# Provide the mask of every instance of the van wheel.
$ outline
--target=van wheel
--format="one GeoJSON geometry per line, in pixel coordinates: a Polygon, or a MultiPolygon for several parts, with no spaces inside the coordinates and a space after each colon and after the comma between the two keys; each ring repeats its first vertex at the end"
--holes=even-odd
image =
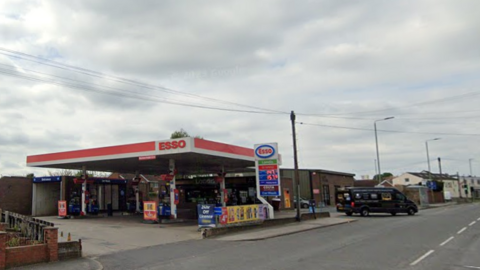
{"type": "Polygon", "coordinates": [[[352,216],[353,212],[349,211],[350,212],[346,212],[344,213],[348,216],[352,216]]]}
{"type": "Polygon", "coordinates": [[[362,209],[360,215],[361,213],[361,216],[365,217],[369,215],[369,209],[368,208],[364,208],[362,209]]]}
{"type": "Polygon", "coordinates": [[[392,217],[393,216],[396,216],[397,213],[395,212],[391,212],[392,217]]]}
{"type": "Polygon", "coordinates": [[[413,215],[411,216],[415,215],[415,210],[413,208],[409,208],[407,212],[408,214],[409,215],[413,215]]]}

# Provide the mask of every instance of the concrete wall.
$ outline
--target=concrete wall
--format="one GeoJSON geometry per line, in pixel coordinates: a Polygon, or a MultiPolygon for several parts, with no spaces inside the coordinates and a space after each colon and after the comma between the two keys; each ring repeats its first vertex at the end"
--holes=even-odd
{"type": "Polygon", "coordinates": [[[43,183],[33,184],[33,192],[32,215],[35,216],[50,216],[58,214],[58,202],[60,199],[60,188],[61,182],[54,182],[52,183],[43,183]]]}
{"type": "Polygon", "coordinates": [[[9,211],[17,213],[24,215],[32,215],[32,179],[24,177],[2,177],[0,180],[0,208],[5,211],[9,211]]]}

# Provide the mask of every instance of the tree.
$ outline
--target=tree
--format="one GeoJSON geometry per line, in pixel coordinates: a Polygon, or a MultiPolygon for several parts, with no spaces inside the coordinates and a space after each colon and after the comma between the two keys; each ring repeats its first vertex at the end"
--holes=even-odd
{"type": "MultiPolygon", "coordinates": [[[[192,137],[188,134],[189,133],[182,128],[178,131],[174,131],[171,135],[170,139],[177,139],[181,138],[192,137]]],[[[195,138],[203,139],[203,137],[197,135],[193,137],[195,138]]]]}
{"type": "MultiPolygon", "coordinates": [[[[382,173],[380,179],[380,181],[382,181],[389,177],[393,176],[393,174],[389,172],[384,172],[386,173],[382,173]]],[[[378,176],[380,175],[376,174],[373,179],[374,180],[378,180],[378,176]]]]}
{"type": "Polygon", "coordinates": [[[172,133],[170,138],[172,139],[176,139],[181,138],[190,137],[190,136],[182,127],[179,131],[175,131],[172,133]]]}

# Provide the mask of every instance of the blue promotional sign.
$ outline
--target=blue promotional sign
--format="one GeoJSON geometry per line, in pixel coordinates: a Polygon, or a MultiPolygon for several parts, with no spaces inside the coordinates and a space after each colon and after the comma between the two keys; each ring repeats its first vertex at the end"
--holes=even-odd
{"type": "Polygon", "coordinates": [[[34,177],[33,180],[34,183],[42,183],[57,182],[61,182],[61,176],[52,176],[48,177],[34,177]]]}
{"type": "Polygon", "coordinates": [[[215,218],[215,205],[211,204],[205,205],[207,204],[199,204],[198,206],[197,204],[198,218],[198,225],[200,228],[205,227],[216,227],[215,218]]]}
{"type": "Polygon", "coordinates": [[[273,180],[275,181],[260,181],[260,185],[279,185],[279,184],[278,180],[273,180]]]}
{"type": "Polygon", "coordinates": [[[432,181],[427,181],[427,183],[426,183],[428,188],[432,190],[436,190],[437,189],[436,182],[432,181]]]}

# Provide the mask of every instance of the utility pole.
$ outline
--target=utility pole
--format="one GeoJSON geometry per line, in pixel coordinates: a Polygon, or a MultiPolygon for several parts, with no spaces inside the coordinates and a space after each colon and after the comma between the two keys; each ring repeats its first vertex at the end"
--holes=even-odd
{"type": "Polygon", "coordinates": [[[439,167],[440,177],[442,177],[441,174],[442,176],[442,172],[441,159],[442,158],[438,157],[438,161],[439,167]]]}
{"type": "Polygon", "coordinates": [[[473,176],[472,169],[472,160],[474,159],[470,158],[469,161],[470,176],[473,176]]]}
{"type": "Polygon", "coordinates": [[[300,194],[300,184],[299,175],[298,164],[297,149],[296,138],[295,121],[296,117],[294,111],[291,111],[290,117],[292,126],[293,147],[294,153],[294,172],[296,187],[296,206],[297,210],[296,219],[297,221],[301,221],[300,209],[301,205],[300,194]]]}

